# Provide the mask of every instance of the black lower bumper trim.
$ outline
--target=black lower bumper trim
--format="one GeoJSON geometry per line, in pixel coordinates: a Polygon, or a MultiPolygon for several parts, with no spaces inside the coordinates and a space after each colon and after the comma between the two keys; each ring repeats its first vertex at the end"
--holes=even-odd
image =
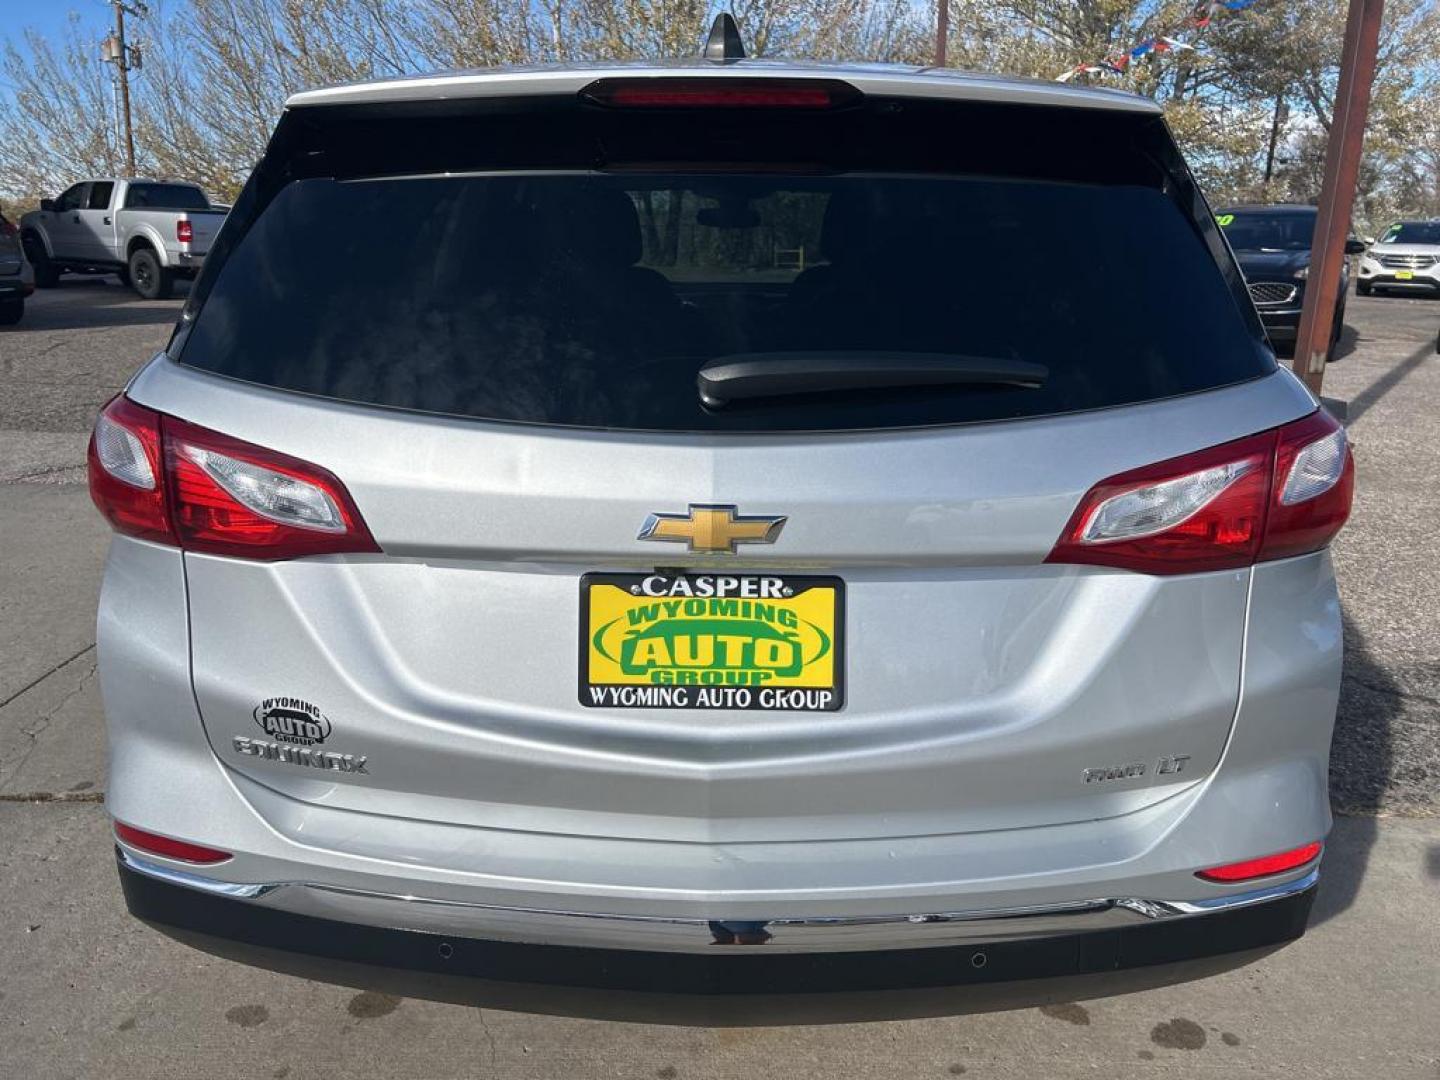
{"type": "Polygon", "coordinates": [[[763,945],[708,954],[639,952],[475,940],[409,930],[375,928],[289,913],[156,880],[123,867],[118,870],[130,913],[148,921],[251,945],[367,964],[512,982],[695,994],[804,993],[950,986],[1101,972],[1180,961],[1281,944],[1303,935],[1315,889],[1234,911],[1040,939],[901,950],[812,954],[764,954],[763,945]]]}

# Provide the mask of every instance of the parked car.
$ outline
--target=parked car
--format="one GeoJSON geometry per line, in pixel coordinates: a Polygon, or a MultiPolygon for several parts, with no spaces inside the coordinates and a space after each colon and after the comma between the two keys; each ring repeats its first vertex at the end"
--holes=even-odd
{"type": "Polygon", "coordinates": [[[212,209],[201,187],[187,183],[118,177],[87,180],[74,184],[57,198],[42,200],[40,210],[25,215],[21,221],[22,238],[40,288],[54,287],[62,273],[116,273],[145,299],[169,297],[175,280],[193,277],[202,264],[213,237],[226,214],[212,209]]]}
{"type": "Polygon", "coordinates": [[[0,207],[0,325],[13,325],[19,322],[23,316],[25,308],[25,299],[33,290],[33,274],[24,256],[16,226],[7,219],[0,207]]]}
{"type": "Polygon", "coordinates": [[[1433,294],[1440,291],[1440,221],[1402,221],[1393,223],[1366,253],[1360,262],[1357,293],[1368,296],[1375,290],[1433,294]]]}
{"type": "Polygon", "coordinates": [[[1325,778],[1344,636],[1328,544],[1348,516],[1354,470],[1344,431],[1273,356],[1233,258],[1152,101],[1127,94],[908,67],[755,64],[530,68],[363,84],[294,95],[193,290],[175,338],[99,416],[89,454],[92,497],[114,528],[98,618],[99,668],[111,745],[108,799],[127,904],[138,917],[279,948],[488,977],[714,991],[998,979],[1129,966],[1286,941],[1303,932],[1330,823],[1325,778]],[[1084,272],[1033,273],[1037,244],[1050,264],[1084,272]]]}
{"type": "MultiPolygon", "coordinates": [[[[1318,212],[1317,207],[1304,205],[1271,205],[1267,206],[1235,206],[1222,209],[1216,215],[1245,276],[1248,290],[1270,339],[1277,348],[1288,352],[1294,348],[1310,269],[1311,246],[1318,212]]],[[[1342,263],[1341,278],[1331,325],[1331,349],[1343,332],[1349,277],[1348,260],[1342,263]]],[[[1346,255],[1360,254],[1366,247],[1360,240],[1347,239],[1346,255]]]]}

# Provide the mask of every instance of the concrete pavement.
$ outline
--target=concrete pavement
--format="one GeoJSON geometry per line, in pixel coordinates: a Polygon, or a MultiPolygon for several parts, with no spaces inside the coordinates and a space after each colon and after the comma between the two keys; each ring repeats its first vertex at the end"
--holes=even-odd
{"type": "Polygon", "coordinates": [[[7,917],[0,925],[0,970],[10,971],[0,1001],[0,1074],[21,1078],[426,1078],[727,1078],[796,1077],[893,1078],[1218,1077],[1435,1078],[1440,921],[1434,920],[1440,840],[1432,821],[1342,819],[1326,858],[1326,885],[1307,937],[1269,956],[1130,974],[951,992],[722,1001],[554,991],[449,981],[249,952],[245,963],[194,948],[131,920],[121,911],[105,829],[95,806],[0,804],[0,880],[7,882],[7,917]]]}
{"type": "Polygon", "coordinates": [[[0,335],[0,628],[0,988],[0,1077],[528,1077],[940,1077],[1197,1076],[1440,1077],[1440,818],[1440,620],[1440,587],[1432,570],[1440,495],[1440,362],[1432,356],[1440,302],[1351,297],[1345,356],[1328,372],[1326,394],[1347,400],[1361,479],[1355,517],[1335,550],[1346,604],[1348,657],[1333,776],[1337,805],[1367,812],[1339,819],[1311,932],[1300,943],[1263,957],[1128,975],[952,992],[721,1002],[463,984],[248,952],[239,964],[228,946],[193,947],[127,918],[116,887],[103,808],[103,740],[92,644],[95,595],[106,534],[83,489],[83,442],[95,410],[165,340],[178,303],[145,304],[113,284],[71,284],[38,295],[21,326],[0,335]]]}

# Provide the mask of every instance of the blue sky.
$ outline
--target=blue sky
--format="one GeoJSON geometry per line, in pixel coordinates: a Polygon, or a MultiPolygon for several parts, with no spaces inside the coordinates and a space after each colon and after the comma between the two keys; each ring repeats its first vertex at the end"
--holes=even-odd
{"type": "MultiPolygon", "coordinates": [[[[7,40],[24,50],[23,32],[26,27],[33,27],[52,40],[58,40],[63,34],[69,15],[72,11],[81,17],[82,25],[97,41],[104,37],[113,22],[113,10],[105,0],[0,0],[0,39],[7,40]]],[[[0,75],[0,96],[4,96],[8,89],[0,75]]]]}
{"type": "Polygon", "coordinates": [[[16,39],[24,27],[33,26],[50,36],[57,36],[62,31],[69,13],[73,11],[79,14],[85,22],[99,28],[102,36],[105,28],[113,19],[111,6],[103,0],[0,0],[0,36],[16,39]]]}

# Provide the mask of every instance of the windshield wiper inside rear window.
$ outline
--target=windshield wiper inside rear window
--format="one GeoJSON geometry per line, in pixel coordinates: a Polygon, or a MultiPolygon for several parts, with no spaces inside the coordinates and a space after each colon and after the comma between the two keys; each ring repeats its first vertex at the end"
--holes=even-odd
{"type": "Polygon", "coordinates": [[[805,352],[746,352],[718,357],[705,363],[696,375],[701,401],[710,408],[721,408],[729,402],[748,399],[841,391],[947,385],[1010,386],[1034,389],[1040,387],[1049,375],[1046,365],[1018,360],[935,353],[867,351],[805,352]]]}

